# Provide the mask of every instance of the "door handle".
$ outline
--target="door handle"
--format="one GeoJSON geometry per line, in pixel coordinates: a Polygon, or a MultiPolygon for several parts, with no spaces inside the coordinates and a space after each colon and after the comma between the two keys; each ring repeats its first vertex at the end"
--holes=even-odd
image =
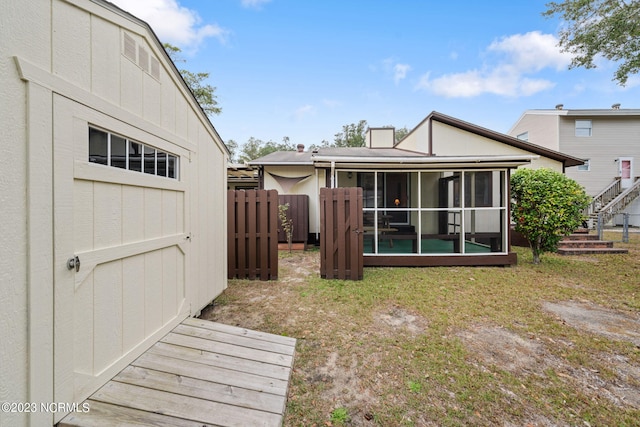
{"type": "Polygon", "coordinates": [[[80,267],[81,263],[79,258],[78,256],[74,256],[74,257],[68,259],[67,263],[67,267],[70,271],[71,270],[75,269],[76,272],[79,272],[80,267]]]}

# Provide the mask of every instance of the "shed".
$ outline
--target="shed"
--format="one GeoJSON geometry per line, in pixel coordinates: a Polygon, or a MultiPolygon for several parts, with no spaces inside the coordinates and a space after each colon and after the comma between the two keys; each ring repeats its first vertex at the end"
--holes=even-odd
{"type": "MultiPolygon", "coordinates": [[[[103,0],[65,0],[35,1],[5,0],[0,18],[0,133],[1,203],[2,209],[0,259],[0,401],[74,404],[83,400],[185,318],[196,315],[226,287],[226,245],[216,244],[226,239],[226,165],[230,154],[148,24],[103,0]]],[[[55,410],[0,414],[0,425],[53,425],[71,409],[63,406],[55,410]]]]}

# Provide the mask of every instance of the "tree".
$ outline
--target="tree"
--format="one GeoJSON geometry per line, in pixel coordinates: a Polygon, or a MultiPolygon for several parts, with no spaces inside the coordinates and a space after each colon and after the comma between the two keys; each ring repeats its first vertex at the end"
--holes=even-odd
{"type": "Polygon", "coordinates": [[[395,131],[395,142],[398,142],[404,138],[409,132],[409,130],[405,127],[401,127],[403,128],[397,128],[395,131]]]}
{"type": "Polygon", "coordinates": [[[367,128],[367,120],[360,120],[357,124],[351,123],[353,124],[343,125],[342,132],[335,134],[334,145],[336,147],[365,147],[365,135],[367,128]]]}
{"type": "Polygon", "coordinates": [[[233,162],[235,161],[238,148],[238,145],[236,141],[232,139],[229,139],[225,144],[230,153],[230,157],[229,161],[233,162]]]}
{"type": "Polygon", "coordinates": [[[270,140],[265,143],[264,141],[251,137],[242,147],[238,160],[245,163],[250,161],[267,155],[268,154],[278,151],[295,151],[295,146],[290,142],[289,137],[284,136],[281,144],[270,140]]]}
{"type": "Polygon", "coordinates": [[[565,0],[561,2],[551,2],[547,4],[548,10],[542,14],[547,17],[558,16],[566,23],[566,28],[559,30],[560,46],[564,52],[568,52],[574,55],[570,68],[580,67],[595,68],[594,58],[600,55],[612,61],[620,62],[618,68],[614,74],[614,80],[622,86],[626,85],[629,76],[637,73],[640,69],[640,1],[634,0],[565,0]]]}
{"type": "Polygon", "coordinates": [[[521,233],[529,241],[532,251],[534,264],[540,263],[540,254],[557,250],[558,243],[565,236],[570,234],[581,225],[584,219],[582,211],[590,204],[590,198],[578,183],[562,174],[551,170],[543,169],[520,169],[512,175],[510,180],[512,202],[511,209],[512,219],[515,223],[515,230],[521,233]]]}
{"type": "MultiPolygon", "coordinates": [[[[222,110],[218,105],[215,93],[216,88],[204,82],[209,78],[210,74],[206,72],[201,72],[195,73],[185,69],[180,69],[179,71],[185,81],[203,110],[208,116],[221,114],[222,110]]],[[[168,55],[174,63],[186,61],[179,56],[181,49],[168,43],[164,43],[163,45],[168,55]]]]}

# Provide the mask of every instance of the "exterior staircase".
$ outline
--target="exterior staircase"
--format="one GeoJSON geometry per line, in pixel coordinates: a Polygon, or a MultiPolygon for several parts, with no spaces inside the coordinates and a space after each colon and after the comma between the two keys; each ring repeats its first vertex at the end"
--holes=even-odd
{"type": "Polygon", "coordinates": [[[603,226],[612,220],[615,215],[621,212],[640,195],[640,179],[636,177],[633,184],[628,188],[622,190],[620,178],[617,178],[608,186],[597,195],[593,197],[592,201],[583,214],[587,217],[589,228],[594,229],[597,224],[599,215],[601,217],[603,226]]]}
{"type": "Polygon", "coordinates": [[[613,248],[613,241],[608,241],[598,240],[598,236],[593,234],[589,234],[587,229],[580,229],[561,240],[558,245],[557,253],[561,255],[573,255],[596,254],[621,254],[628,253],[628,249],[613,248]]]}

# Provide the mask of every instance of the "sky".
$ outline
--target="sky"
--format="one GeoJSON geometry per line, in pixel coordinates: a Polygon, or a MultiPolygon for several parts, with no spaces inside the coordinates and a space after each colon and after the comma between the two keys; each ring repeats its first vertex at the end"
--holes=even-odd
{"type": "Polygon", "coordinates": [[[224,141],[234,140],[240,146],[252,137],[264,141],[281,142],[286,136],[292,144],[319,145],[324,141],[332,142],[345,125],[365,120],[369,127],[392,126],[411,130],[434,110],[506,134],[525,110],[532,109],[551,109],[560,103],[567,109],[609,108],[616,102],[624,108],[640,108],[640,78],[634,75],[624,88],[612,81],[616,65],[604,59],[598,60],[596,69],[568,69],[571,56],[559,50],[557,34],[563,23],[557,18],[542,17],[547,0],[428,1],[420,0],[110,0],[115,4],[148,23],[162,42],[168,42],[180,48],[185,62],[176,65],[191,71],[211,73],[206,83],[213,85],[222,114],[211,116],[211,121],[224,141]]]}

